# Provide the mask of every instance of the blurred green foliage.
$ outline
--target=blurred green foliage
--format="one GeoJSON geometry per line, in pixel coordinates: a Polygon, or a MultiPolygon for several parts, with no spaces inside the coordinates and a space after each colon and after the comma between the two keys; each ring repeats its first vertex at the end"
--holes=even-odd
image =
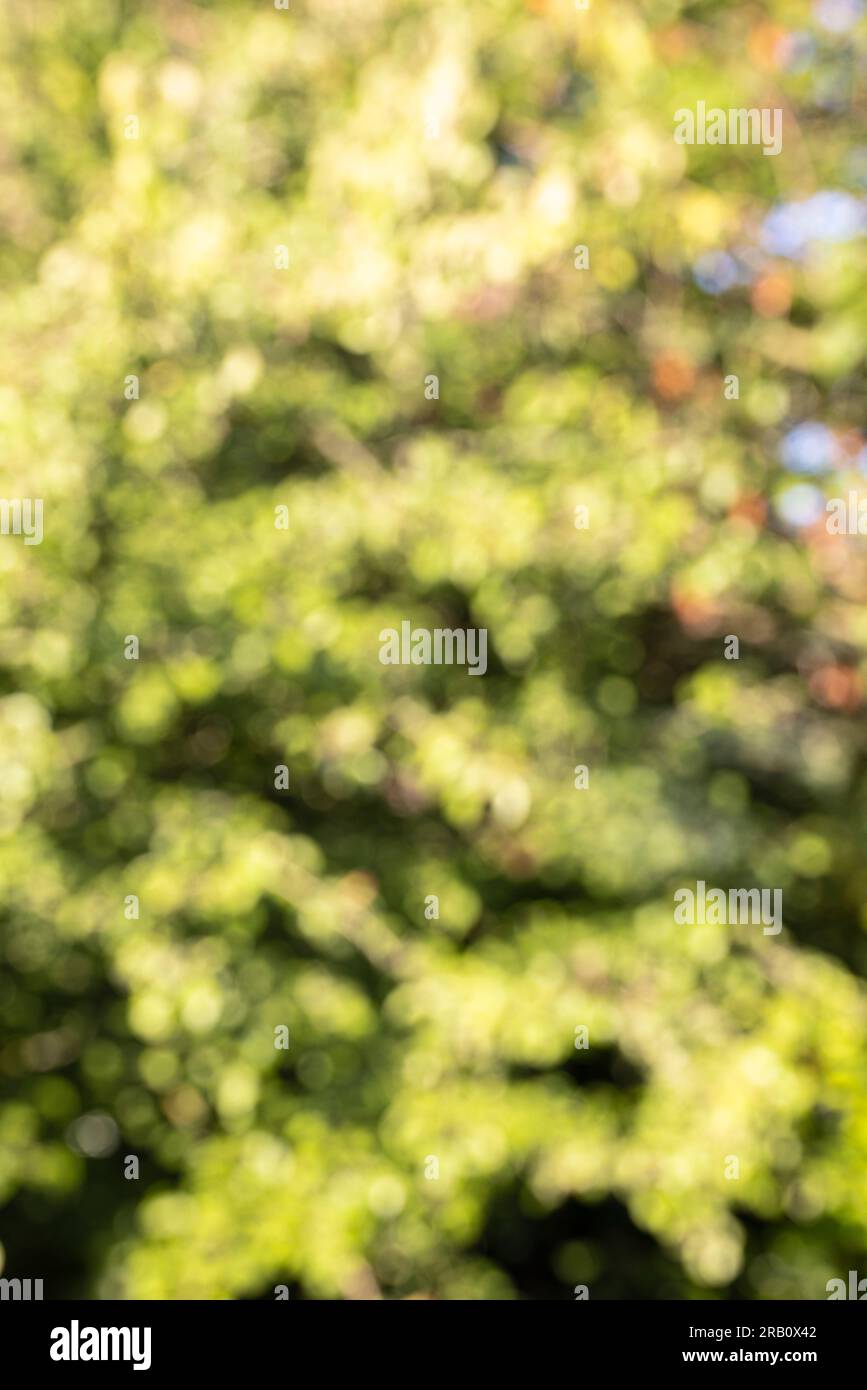
{"type": "Polygon", "coordinates": [[[8,1275],[45,1276],[47,1296],[179,1298],[292,1297],[570,1298],[577,1282],[597,1297],[817,1298],[861,1258],[867,1234],[865,716],[867,562],[863,537],[828,537],[818,507],[863,477],[865,291],[863,97],[867,31],[857,4],[771,0],[770,5],[566,0],[292,0],[288,13],[261,3],[6,0],[0,25],[1,492],[45,499],[44,544],[0,536],[0,874],[3,896],[0,1076],[0,1225],[8,1275]],[[695,882],[782,888],[786,930],[674,926],[672,893],[695,882]],[[379,665],[379,630],[401,623],[488,628],[489,672],[379,665]],[[675,145],[673,111],[696,102],[784,109],[784,151],[675,145]],[[726,635],[739,635],[740,661],[722,659],[726,635]]]}

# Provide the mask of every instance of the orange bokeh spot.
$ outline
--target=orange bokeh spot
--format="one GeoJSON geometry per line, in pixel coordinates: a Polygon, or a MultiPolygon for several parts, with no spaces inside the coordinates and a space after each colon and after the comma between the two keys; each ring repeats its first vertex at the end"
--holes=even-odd
{"type": "Polygon", "coordinates": [[[768,318],[779,317],[787,313],[792,303],[792,288],[790,278],[783,272],[768,272],[760,277],[754,285],[751,295],[751,303],[757,313],[768,318]]]}
{"type": "Polygon", "coordinates": [[[855,460],[863,448],[865,441],[864,436],[857,428],[850,428],[837,435],[837,446],[844,460],[850,464],[855,460]]]}
{"type": "Polygon", "coordinates": [[[863,702],[863,685],[859,673],[854,669],[839,665],[827,665],[819,668],[810,676],[809,687],[812,695],[820,703],[829,708],[852,711],[863,702]]]}
{"type": "Polygon", "coordinates": [[[652,369],[653,381],[656,392],[667,401],[681,399],[692,392],[695,382],[695,371],[691,362],[682,353],[670,352],[661,354],[654,360],[652,369]]]}
{"type": "Polygon", "coordinates": [[[680,61],[695,49],[695,41],[692,33],[686,25],[674,25],[667,28],[660,29],[654,36],[654,42],[658,53],[664,61],[673,62],[680,61]]]}
{"type": "Polygon", "coordinates": [[[784,41],[787,36],[786,30],[779,25],[763,22],[755,26],[750,34],[747,47],[750,60],[756,67],[766,70],[777,70],[781,65],[781,59],[784,52],[784,41]]]}
{"type": "Polygon", "coordinates": [[[721,617],[720,605],[711,597],[699,590],[686,588],[675,581],[671,584],[670,593],[672,607],[682,627],[691,633],[706,634],[714,630],[721,617]]]}
{"type": "Polygon", "coordinates": [[[744,494],[729,508],[729,515],[730,519],[743,522],[757,529],[763,525],[767,514],[767,504],[764,498],[757,494],[744,494]]]}

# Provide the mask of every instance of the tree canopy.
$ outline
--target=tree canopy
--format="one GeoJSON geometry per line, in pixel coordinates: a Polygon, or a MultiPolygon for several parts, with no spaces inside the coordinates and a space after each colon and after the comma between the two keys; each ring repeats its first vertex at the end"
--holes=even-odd
{"type": "Polygon", "coordinates": [[[826,525],[826,503],[864,487],[865,194],[864,81],[867,35],[861,0],[773,0],[767,5],[615,0],[315,0],[6,2],[0,24],[0,272],[7,288],[0,334],[3,498],[42,500],[44,539],[0,534],[0,1229],[7,1275],[45,1275],[46,1297],[269,1298],[284,1284],[293,1298],[573,1298],[815,1298],[862,1257],[867,1235],[867,870],[864,858],[867,539],[826,525]],[[695,884],[782,890],[783,930],[676,922],[673,894],[695,884]],[[782,111],[782,146],[677,143],[674,115],[698,104],[782,111]],[[380,633],[400,626],[487,632],[487,669],[380,662],[380,633]]]}

